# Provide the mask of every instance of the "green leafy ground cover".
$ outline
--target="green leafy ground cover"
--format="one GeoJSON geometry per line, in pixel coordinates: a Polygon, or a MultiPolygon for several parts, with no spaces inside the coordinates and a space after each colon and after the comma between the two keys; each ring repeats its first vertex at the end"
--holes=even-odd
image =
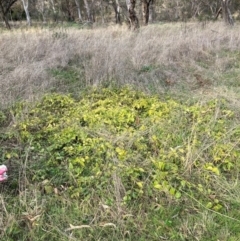
{"type": "MultiPolygon", "coordinates": [[[[77,98],[61,94],[50,94],[43,97],[41,101],[33,104],[23,103],[17,104],[11,111],[14,120],[9,130],[1,135],[0,155],[12,165],[12,173],[8,182],[2,188],[5,194],[1,199],[4,210],[1,217],[1,239],[8,240],[158,240],[238,240],[240,236],[237,230],[240,222],[240,201],[238,181],[240,151],[239,146],[240,130],[237,114],[228,107],[228,103],[224,100],[217,99],[204,102],[183,103],[170,97],[150,96],[127,88],[115,89],[91,90],[77,98]],[[15,209],[14,213],[9,211],[15,209]]],[[[4,124],[4,113],[0,117],[4,124]]]]}

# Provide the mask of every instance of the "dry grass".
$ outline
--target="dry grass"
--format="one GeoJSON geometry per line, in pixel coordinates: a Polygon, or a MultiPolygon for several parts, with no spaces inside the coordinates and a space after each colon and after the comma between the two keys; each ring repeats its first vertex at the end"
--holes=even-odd
{"type": "Polygon", "coordinates": [[[222,75],[229,69],[235,67],[240,68],[238,61],[239,55],[234,54],[240,49],[240,26],[236,24],[235,28],[227,28],[221,23],[209,23],[203,28],[199,23],[192,23],[184,24],[177,23],[171,24],[153,25],[141,28],[138,32],[129,32],[126,27],[112,27],[90,30],[84,29],[80,30],[72,28],[64,29],[44,29],[36,28],[25,30],[14,30],[10,32],[2,32],[0,36],[0,102],[4,107],[22,98],[32,100],[60,83],[48,70],[67,68],[70,64],[80,76],[79,80],[85,85],[97,85],[106,81],[113,81],[118,84],[132,84],[149,91],[160,93],[166,90],[185,90],[202,94],[224,94],[225,83],[222,75]],[[196,78],[196,74],[201,78],[196,78]]]}

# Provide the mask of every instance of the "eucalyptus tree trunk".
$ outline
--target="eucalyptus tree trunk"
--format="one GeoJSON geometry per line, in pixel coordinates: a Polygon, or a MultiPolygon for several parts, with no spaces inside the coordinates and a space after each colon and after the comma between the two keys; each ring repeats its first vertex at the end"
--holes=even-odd
{"type": "Polygon", "coordinates": [[[27,23],[30,27],[31,25],[31,19],[28,8],[29,6],[29,1],[27,0],[22,0],[23,5],[26,16],[27,23]]]}
{"type": "Polygon", "coordinates": [[[81,9],[80,7],[79,0],[75,0],[75,3],[77,7],[78,15],[79,21],[82,22],[81,9]]]}
{"type": "Polygon", "coordinates": [[[121,24],[121,16],[120,9],[120,5],[118,0],[114,0],[116,1],[112,1],[112,5],[113,7],[115,12],[115,16],[116,24],[121,24]]]}
{"type": "Polygon", "coordinates": [[[234,23],[229,7],[231,0],[222,0],[222,12],[223,18],[226,24],[230,25],[234,25],[234,23]]]}
{"type": "Polygon", "coordinates": [[[148,25],[149,20],[150,6],[152,4],[152,0],[142,0],[142,7],[143,23],[144,25],[148,25]]]}
{"type": "Polygon", "coordinates": [[[127,9],[128,9],[129,18],[130,26],[131,30],[135,30],[135,29],[139,28],[139,22],[137,17],[136,14],[135,10],[136,0],[126,0],[127,9]]]}

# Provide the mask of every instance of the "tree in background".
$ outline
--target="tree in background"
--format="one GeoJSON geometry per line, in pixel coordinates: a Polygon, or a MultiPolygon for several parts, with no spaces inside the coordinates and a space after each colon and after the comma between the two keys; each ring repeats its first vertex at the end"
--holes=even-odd
{"type": "Polygon", "coordinates": [[[234,23],[229,7],[230,3],[231,5],[231,0],[222,0],[222,12],[223,18],[226,24],[230,25],[234,25],[234,23]]]}
{"type": "Polygon", "coordinates": [[[87,18],[88,22],[92,22],[92,18],[91,11],[88,1],[89,0],[84,0],[85,10],[86,8],[87,18]]]}
{"type": "Polygon", "coordinates": [[[11,27],[9,23],[8,15],[10,11],[11,8],[16,1],[17,3],[17,0],[0,0],[0,14],[2,18],[5,23],[6,27],[9,29],[11,29],[11,27]]]}
{"type": "Polygon", "coordinates": [[[31,18],[29,12],[29,1],[27,0],[22,0],[23,7],[26,15],[27,24],[30,26],[31,24],[31,18]]]}
{"type": "Polygon", "coordinates": [[[79,2],[79,0],[75,0],[75,3],[77,7],[78,16],[79,22],[80,22],[84,21],[82,19],[81,10],[79,2]]]}
{"type": "Polygon", "coordinates": [[[40,14],[40,19],[44,22],[46,22],[46,9],[47,7],[44,0],[37,0],[35,3],[35,9],[37,12],[39,17],[40,14]]]}
{"type": "Polygon", "coordinates": [[[129,16],[128,15],[129,19],[130,27],[131,30],[135,30],[135,29],[139,28],[139,23],[135,10],[136,0],[126,0],[126,3],[129,16]]]}
{"type": "Polygon", "coordinates": [[[120,13],[121,8],[119,2],[119,0],[113,0],[112,3],[113,8],[115,13],[115,20],[116,24],[121,24],[121,11],[120,13]]]}
{"type": "Polygon", "coordinates": [[[150,7],[153,3],[153,0],[142,0],[142,7],[143,23],[144,25],[148,25],[150,14],[149,16],[150,11],[150,7]]]}

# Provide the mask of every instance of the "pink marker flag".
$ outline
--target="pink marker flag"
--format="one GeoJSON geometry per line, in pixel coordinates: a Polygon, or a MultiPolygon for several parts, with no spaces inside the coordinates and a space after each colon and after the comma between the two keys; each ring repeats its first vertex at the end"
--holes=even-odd
{"type": "Polygon", "coordinates": [[[8,177],[6,171],[7,173],[7,167],[4,165],[0,165],[0,182],[2,182],[6,180],[7,180],[8,177]]]}

